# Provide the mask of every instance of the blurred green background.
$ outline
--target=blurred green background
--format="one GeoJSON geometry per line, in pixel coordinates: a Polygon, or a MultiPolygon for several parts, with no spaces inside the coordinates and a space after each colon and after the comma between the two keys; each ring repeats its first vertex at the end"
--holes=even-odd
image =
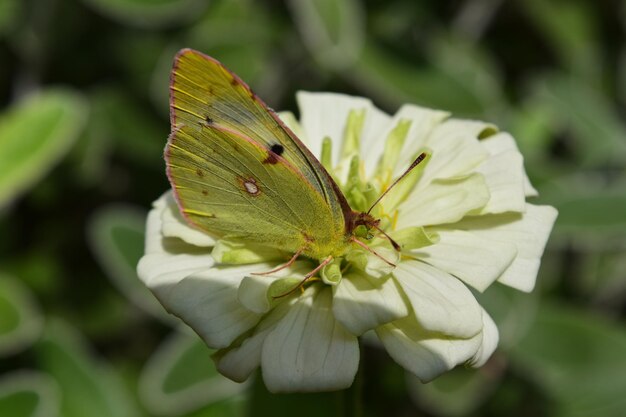
{"type": "Polygon", "coordinates": [[[218,58],[243,78],[275,109],[295,110],[295,90],[332,91],[367,96],[389,113],[406,101],[448,110],[457,116],[486,119],[513,133],[525,157],[526,169],[541,195],[537,202],[556,205],[560,214],[543,261],[537,288],[530,296],[495,285],[479,298],[500,326],[501,344],[489,363],[479,371],[459,368],[428,385],[421,385],[375,347],[366,347],[361,408],[365,416],[623,416],[626,409],[626,143],[626,4],[616,1],[475,0],[434,2],[403,0],[213,0],[0,0],[0,417],[42,416],[65,417],[157,416],[338,415],[356,410],[345,394],[271,396],[258,381],[240,387],[216,374],[206,347],[161,308],[136,277],[135,265],[142,253],[145,216],[152,201],[168,188],[161,154],[169,129],[167,117],[168,74],[175,51],[189,46],[218,58]]]}

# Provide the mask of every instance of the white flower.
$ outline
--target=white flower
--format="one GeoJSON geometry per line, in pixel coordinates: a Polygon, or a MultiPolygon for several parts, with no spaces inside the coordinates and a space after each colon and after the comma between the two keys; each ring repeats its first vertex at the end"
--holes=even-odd
{"type": "Polygon", "coordinates": [[[317,280],[285,297],[275,297],[291,289],[312,266],[307,260],[297,261],[292,267],[270,276],[251,275],[284,264],[285,258],[275,250],[217,240],[191,227],[182,219],[170,192],[158,199],[148,217],[145,255],[138,265],[139,275],[167,309],[191,326],[215,352],[214,358],[220,372],[236,381],[246,380],[259,365],[267,388],[272,392],[333,390],[348,387],[353,381],[359,362],[358,336],[372,329],[393,359],[425,382],[461,363],[482,366],[496,348],[499,335],[494,323],[469,290],[483,291],[496,281],[523,291],[533,290],[541,256],[557,213],[553,207],[527,204],[526,197],[536,195],[525,174],[522,158],[512,137],[483,122],[453,119],[447,113],[405,104],[393,117],[381,112],[366,99],[335,94],[299,93],[298,98],[302,118],[298,124],[290,113],[280,116],[330,169],[353,207],[368,205],[405,170],[419,152],[427,151],[430,157],[396,186],[376,207],[375,213],[384,229],[404,247],[399,257],[384,239],[373,247],[380,255],[397,260],[395,269],[365,251],[355,250],[346,256],[350,269],[328,266],[317,280]]]}

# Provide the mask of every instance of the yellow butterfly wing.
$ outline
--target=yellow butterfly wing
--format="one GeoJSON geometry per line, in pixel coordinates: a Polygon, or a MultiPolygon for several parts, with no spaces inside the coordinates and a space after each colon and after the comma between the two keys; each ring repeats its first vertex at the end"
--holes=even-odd
{"type": "Polygon", "coordinates": [[[171,96],[171,113],[172,131],[165,152],[168,177],[174,189],[181,211],[189,221],[201,229],[215,235],[257,243],[293,252],[303,250],[305,255],[316,258],[339,254],[345,246],[346,230],[346,218],[351,211],[344,197],[323,167],[308,150],[251,91],[246,84],[215,60],[192,50],[182,50],[177,56],[172,73],[171,96]]]}

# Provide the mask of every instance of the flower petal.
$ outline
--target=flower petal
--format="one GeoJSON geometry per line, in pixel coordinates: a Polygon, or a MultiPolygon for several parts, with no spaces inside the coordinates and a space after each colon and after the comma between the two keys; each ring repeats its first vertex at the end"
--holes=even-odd
{"type": "Polygon", "coordinates": [[[175,284],[158,285],[151,288],[162,303],[169,311],[179,317],[196,331],[211,348],[223,348],[230,345],[237,337],[256,325],[261,316],[245,308],[238,300],[238,288],[243,278],[250,273],[259,271],[259,265],[246,265],[248,266],[228,267],[221,266],[193,273],[175,284]]]}
{"type": "Polygon", "coordinates": [[[358,368],[359,352],[357,338],[345,330],[332,314],[332,295],[329,288],[320,289],[313,286],[301,295],[286,315],[266,338],[262,352],[262,362],[263,378],[269,392],[318,391],[336,390],[350,387],[358,368]]]}
{"type": "MultiPolygon", "coordinates": [[[[488,158],[489,154],[480,143],[477,138],[483,132],[494,127],[483,122],[467,120],[449,119],[434,128],[424,145],[432,150],[432,156],[424,171],[420,184],[425,185],[436,178],[448,178],[466,175],[470,173],[482,162],[488,158]]],[[[418,185],[418,189],[423,188],[418,185]]]]}
{"type": "Polygon", "coordinates": [[[286,315],[294,300],[290,300],[280,304],[266,315],[263,318],[255,328],[253,334],[234,346],[223,349],[217,352],[213,355],[213,359],[219,372],[231,379],[238,382],[242,382],[249,378],[252,373],[261,363],[261,356],[263,344],[267,336],[275,327],[278,322],[286,315]]]}
{"type": "Polygon", "coordinates": [[[458,339],[450,338],[426,331],[421,327],[414,318],[408,317],[379,327],[376,332],[389,354],[396,362],[415,375],[423,382],[430,381],[442,373],[449,370],[473,357],[480,346],[481,334],[468,339],[458,339]]]}
{"type": "Polygon", "coordinates": [[[215,263],[207,250],[190,245],[178,238],[164,237],[161,231],[163,224],[162,217],[164,211],[168,210],[167,193],[154,203],[154,207],[150,212],[147,219],[145,253],[138,263],[137,270],[139,277],[148,287],[152,288],[158,285],[174,284],[193,272],[210,268],[215,263]]]}
{"type": "Polygon", "coordinates": [[[478,236],[498,242],[513,244],[517,247],[517,255],[513,261],[498,279],[499,282],[522,291],[530,292],[534,287],[542,255],[557,214],[557,210],[550,206],[539,206],[526,204],[526,209],[524,213],[509,213],[472,217],[468,217],[453,225],[446,226],[451,228],[466,230],[478,236]]]}
{"type": "Polygon", "coordinates": [[[483,207],[489,201],[490,195],[484,177],[480,174],[473,174],[465,177],[450,179],[437,179],[418,192],[412,192],[404,203],[398,207],[399,214],[396,230],[411,226],[417,226],[434,225],[457,222],[469,212],[483,207]]]}
{"type": "Polygon", "coordinates": [[[385,130],[376,134],[376,140],[381,143],[381,147],[372,147],[368,142],[364,141],[362,149],[364,150],[363,154],[366,172],[366,178],[369,178],[375,171],[383,149],[384,142],[392,130],[402,121],[406,120],[411,122],[394,174],[399,175],[408,167],[418,150],[424,146],[426,139],[433,129],[445,119],[449,116],[449,112],[439,111],[408,104],[403,106],[394,114],[393,118],[388,118],[386,124],[385,130]]]}
{"type": "Polygon", "coordinates": [[[486,311],[482,309],[483,327],[481,334],[481,343],[479,348],[470,361],[471,366],[476,367],[480,367],[484,365],[494,352],[498,344],[499,338],[499,333],[496,324],[486,311]]]}
{"type": "MultiPolygon", "coordinates": [[[[496,134],[480,141],[481,145],[492,155],[496,155],[503,152],[512,151],[519,153],[519,150],[513,137],[508,132],[500,132],[496,134]]],[[[532,185],[524,169],[523,171],[523,178],[525,193],[526,197],[538,196],[538,192],[532,185]]]]}
{"type": "Polygon", "coordinates": [[[313,93],[300,91],[296,94],[301,116],[300,123],[307,136],[309,150],[318,158],[321,154],[322,141],[326,137],[330,137],[333,142],[333,166],[338,163],[348,116],[351,110],[366,109],[364,125],[362,129],[363,135],[361,139],[361,149],[369,149],[363,146],[374,147],[381,153],[384,144],[382,140],[375,140],[386,127],[389,118],[374,106],[369,99],[333,93],[313,93]]]}
{"type": "Polygon", "coordinates": [[[523,158],[519,152],[511,151],[506,151],[493,156],[485,161],[477,168],[477,172],[483,174],[489,189],[490,198],[487,204],[475,214],[500,213],[511,211],[522,212],[525,208],[525,194],[524,179],[523,158]]]}
{"type": "Polygon", "coordinates": [[[455,337],[467,338],[476,335],[482,328],[481,308],[471,292],[457,279],[443,271],[418,261],[403,261],[396,268],[394,276],[412,305],[415,317],[425,330],[455,337]]]}
{"type": "Polygon", "coordinates": [[[215,239],[203,232],[189,225],[181,214],[172,192],[167,192],[154,204],[162,206],[162,212],[161,216],[162,226],[162,234],[166,237],[174,237],[179,238],[188,243],[196,246],[209,247],[214,245],[215,239]],[[164,201],[164,207],[162,201],[164,201]]]}
{"type": "Polygon", "coordinates": [[[335,318],[349,331],[355,335],[361,335],[366,331],[408,315],[409,311],[394,279],[374,279],[365,274],[349,274],[334,288],[333,311],[335,318]]]}
{"type": "Polygon", "coordinates": [[[517,250],[515,244],[488,239],[462,230],[435,229],[440,239],[437,243],[411,252],[422,261],[452,274],[478,290],[483,291],[496,280],[497,280],[511,263],[517,254],[517,250]]]}

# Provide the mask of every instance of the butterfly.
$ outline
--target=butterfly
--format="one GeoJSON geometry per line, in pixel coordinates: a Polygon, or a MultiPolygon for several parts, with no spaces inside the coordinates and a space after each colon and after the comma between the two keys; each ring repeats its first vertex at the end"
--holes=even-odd
{"type": "MultiPolygon", "coordinates": [[[[190,224],[214,236],[267,246],[294,254],[284,269],[301,255],[319,262],[319,266],[306,277],[312,276],[335,258],[343,256],[355,244],[372,251],[357,236],[358,227],[379,230],[379,221],[368,212],[353,211],[340,188],[325,168],[298,138],[264,102],[236,75],[215,59],[191,49],[183,49],[176,55],[170,79],[170,110],[171,132],[165,149],[166,171],[181,213],[190,224]]],[[[424,159],[423,153],[412,163],[413,168],[424,159]]],[[[387,236],[397,250],[397,244],[387,236]]]]}

